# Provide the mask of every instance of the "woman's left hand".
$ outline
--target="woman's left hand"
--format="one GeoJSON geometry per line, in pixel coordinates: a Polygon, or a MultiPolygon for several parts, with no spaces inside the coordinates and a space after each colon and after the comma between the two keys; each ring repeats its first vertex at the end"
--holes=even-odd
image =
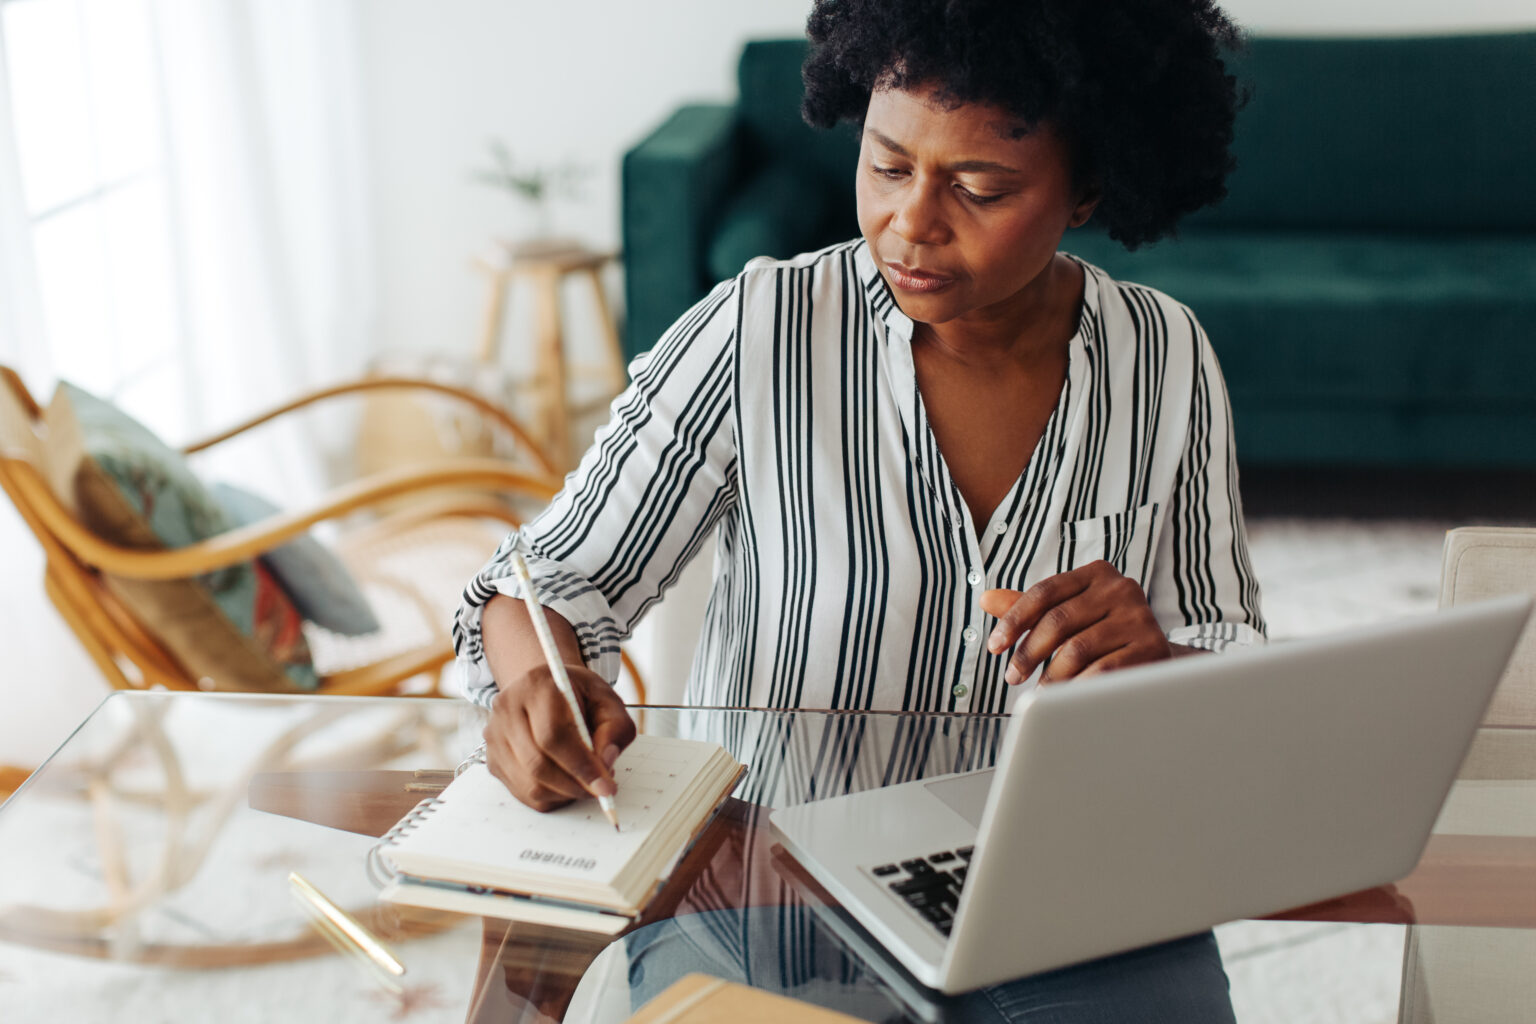
{"type": "Polygon", "coordinates": [[[988,590],[981,598],[982,609],[1000,620],[986,643],[992,654],[1004,652],[1024,636],[1011,660],[1005,678],[1011,686],[1025,681],[1042,662],[1047,663],[1040,682],[1051,683],[1172,657],[1174,650],[1152,613],[1142,587],[1102,559],[1046,579],[1022,592],[1003,589],[988,590]]]}

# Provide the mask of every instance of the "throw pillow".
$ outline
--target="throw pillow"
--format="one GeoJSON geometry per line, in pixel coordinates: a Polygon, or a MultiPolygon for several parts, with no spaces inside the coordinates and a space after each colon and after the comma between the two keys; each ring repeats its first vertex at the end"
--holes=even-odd
{"type": "MultiPolygon", "coordinates": [[[[72,385],[61,382],[46,413],[47,461],[51,485],[82,523],[107,540],[123,546],[148,549],[178,548],[218,535],[234,525],[186,464],[185,458],[116,407],[72,385]]],[[[218,689],[265,690],[314,690],[318,683],[298,611],[268,570],[253,560],[187,580],[149,581],[107,576],[107,586],[139,614],[172,655],[193,675],[207,679],[218,689]]]]}
{"type": "MultiPolygon", "coordinates": [[[[262,555],[259,560],[272,574],[303,617],[332,632],[352,636],[378,632],[380,625],[365,597],[341,560],[312,536],[303,535],[262,555]]],[[[258,495],[227,483],[215,483],[210,489],[215,501],[237,527],[261,521],[279,512],[280,508],[258,495]]]]}

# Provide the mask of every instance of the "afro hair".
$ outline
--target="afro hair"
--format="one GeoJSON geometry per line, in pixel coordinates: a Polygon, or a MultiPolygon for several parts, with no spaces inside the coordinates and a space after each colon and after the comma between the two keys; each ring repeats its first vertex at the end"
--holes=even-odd
{"type": "Polygon", "coordinates": [[[1223,198],[1233,161],[1229,151],[1240,97],[1222,56],[1242,45],[1239,31],[1210,0],[816,0],[806,28],[813,47],[804,66],[803,116],[810,125],[828,128],[841,121],[861,122],[876,88],[934,88],[942,103],[991,105],[1006,110],[1027,125],[1049,124],[1067,141],[1078,187],[1100,199],[1094,216],[1114,238],[1130,249],[1172,233],[1181,217],[1223,198]]]}

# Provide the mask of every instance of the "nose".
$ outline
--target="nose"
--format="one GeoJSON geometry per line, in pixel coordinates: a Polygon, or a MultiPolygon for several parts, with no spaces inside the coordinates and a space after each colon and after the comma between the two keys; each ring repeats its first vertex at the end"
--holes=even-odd
{"type": "Polygon", "coordinates": [[[944,220],[941,199],[933,187],[920,182],[913,182],[903,193],[892,218],[891,229],[906,241],[915,244],[935,244],[945,241],[947,234],[947,226],[944,220]]]}

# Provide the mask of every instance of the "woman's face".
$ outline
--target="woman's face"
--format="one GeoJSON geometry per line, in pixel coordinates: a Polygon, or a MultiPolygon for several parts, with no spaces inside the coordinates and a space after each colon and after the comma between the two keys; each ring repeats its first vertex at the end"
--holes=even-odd
{"type": "Polygon", "coordinates": [[[982,323],[1027,320],[1041,311],[1050,265],[1065,229],[1085,222],[1095,205],[1074,188],[1066,145],[1047,125],[1019,135],[1017,119],[999,108],[975,104],[948,108],[934,101],[931,88],[908,91],[888,88],[873,92],[865,120],[856,188],[859,225],[874,259],[904,313],[919,323],[939,324],[960,320],[982,323]]]}

